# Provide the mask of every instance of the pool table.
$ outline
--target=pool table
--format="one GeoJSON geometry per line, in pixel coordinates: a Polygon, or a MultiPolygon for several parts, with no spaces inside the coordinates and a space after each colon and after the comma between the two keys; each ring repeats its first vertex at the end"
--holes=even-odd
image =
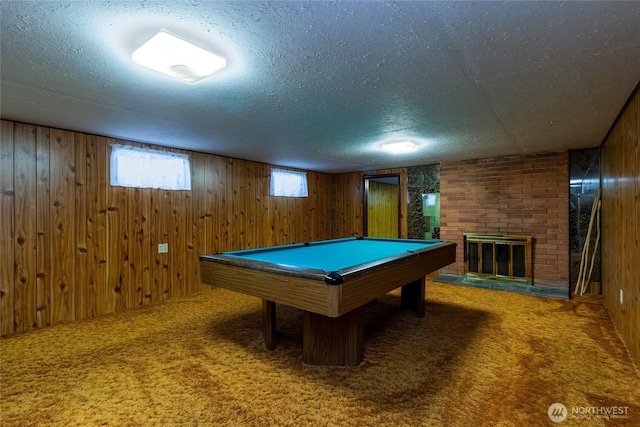
{"type": "Polygon", "coordinates": [[[355,237],[204,255],[200,257],[202,283],[262,298],[263,335],[267,349],[276,349],[276,303],[292,306],[303,310],[303,362],[312,365],[357,365],[363,360],[363,306],[392,290],[401,287],[401,305],[414,311],[419,318],[424,316],[426,275],[455,261],[456,243],[437,240],[392,239],[355,237]]]}

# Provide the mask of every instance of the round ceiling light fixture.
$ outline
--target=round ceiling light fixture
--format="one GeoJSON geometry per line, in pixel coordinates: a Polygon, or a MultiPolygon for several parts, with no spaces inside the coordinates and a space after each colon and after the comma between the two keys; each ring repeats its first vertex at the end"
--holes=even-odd
{"type": "Polygon", "coordinates": [[[411,141],[402,141],[398,142],[393,142],[385,143],[381,145],[381,149],[390,153],[395,154],[400,154],[414,152],[419,148],[417,144],[411,141]]]}

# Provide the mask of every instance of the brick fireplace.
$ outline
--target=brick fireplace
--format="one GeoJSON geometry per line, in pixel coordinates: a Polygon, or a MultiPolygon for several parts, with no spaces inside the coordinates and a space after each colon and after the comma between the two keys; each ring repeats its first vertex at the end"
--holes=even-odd
{"type": "Polygon", "coordinates": [[[531,251],[531,270],[537,284],[569,289],[569,168],[568,151],[444,163],[440,167],[441,216],[440,238],[458,243],[456,261],[441,272],[461,276],[465,274],[464,233],[477,233],[493,235],[529,235],[535,242],[531,251]]]}

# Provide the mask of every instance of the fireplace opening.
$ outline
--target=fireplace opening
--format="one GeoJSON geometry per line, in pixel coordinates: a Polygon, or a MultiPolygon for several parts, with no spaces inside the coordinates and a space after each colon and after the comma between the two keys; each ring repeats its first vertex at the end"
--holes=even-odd
{"type": "Polygon", "coordinates": [[[529,285],[533,284],[532,269],[532,237],[527,235],[516,235],[464,233],[464,271],[465,277],[485,278],[525,283],[529,285]]]}

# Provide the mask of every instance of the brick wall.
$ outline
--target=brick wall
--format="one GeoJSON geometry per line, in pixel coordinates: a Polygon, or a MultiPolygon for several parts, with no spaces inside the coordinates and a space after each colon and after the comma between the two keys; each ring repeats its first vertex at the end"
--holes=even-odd
{"type": "Polygon", "coordinates": [[[441,166],[441,239],[458,242],[457,261],[441,272],[462,275],[464,269],[463,246],[463,232],[512,234],[527,234],[533,236],[533,264],[534,283],[563,287],[569,287],[569,212],[568,205],[569,195],[568,152],[559,152],[444,163],[441,166]]]}

